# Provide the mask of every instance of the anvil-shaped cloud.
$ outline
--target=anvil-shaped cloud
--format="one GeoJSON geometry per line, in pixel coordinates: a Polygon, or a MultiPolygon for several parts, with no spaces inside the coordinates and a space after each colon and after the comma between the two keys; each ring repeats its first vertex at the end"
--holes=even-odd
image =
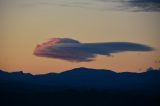
{"type": "Polygon", "coordinates": [[[79,41],[67,38],[51,38],[53,39],[49,39],[48,41],[41,44],[37,45],[36,49],[35,47],[34,55],[43,57],[47,57],[61,59],[73,62],[84,62],[93,61],[94,58],[98,55],[106,55],[110,56],[113,53],[125,52],[130,51],[151,51],[154,49],[150,47],[145,45],[135,43],[125,42],[110,42],[92,43],[80,43],[79,41]]]}

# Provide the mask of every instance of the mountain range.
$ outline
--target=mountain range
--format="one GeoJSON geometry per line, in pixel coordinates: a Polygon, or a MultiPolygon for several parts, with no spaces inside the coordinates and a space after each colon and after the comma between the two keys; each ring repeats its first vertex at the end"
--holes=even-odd
{"type": "Polygon", "coordinates": [[[16,72],[10,72],[0,71],[0,105],[3,106],[62,106],[115,106],[119,105],[126,106],[160,106],[159,98],[160,98],[160,69],[154,69],[150,68],[144,72],[141,73],[125,72],[118,73],[110,70],[94,69],[81,67],[59,73],[51,73],[45,74],[33,75],[29,73],[23,73],[22,71],[16,72]]]}
{"type": "Polygon", "coordinates": [[[114,89],[123,90],[153,90],[153,92],[156,88],[156,90],[160,89],[160,70],[156,69],[149,69],[145,72],[140,73],[126,72],[117,73],[113,71],[109,70],[95,69],[80,67],[81,68],[77,68],[63,72],[59,73],[51,73],[45,74],[33,75],[29,73],[23,73],[22,71],[16,72],[11,72],[9,73],[1,70],[0,73],[0,81],[1,87],[8,88],[20,88],[34,90],[38,90],[36,89],[43,90],[64,90],[68,89],[83,90],[91,90],[89,89],[96,90],[116,90],[114,89]]]}

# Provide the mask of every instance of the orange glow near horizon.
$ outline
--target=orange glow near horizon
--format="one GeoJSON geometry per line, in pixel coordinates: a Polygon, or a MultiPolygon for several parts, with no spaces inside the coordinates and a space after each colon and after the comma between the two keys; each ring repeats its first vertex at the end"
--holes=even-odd
{"type": "Polygon", "coordinates": [[[99,69],[110,69],[117,72],[127,72],[125,71],[132,72],[141,72],[145,71],[148,67],[159,68],[159,63],[154,62],[159,59],[156,58],[159,58],[159,54],[157,52],[157,54],[153,52],[147,53],[129,53],[125,52],[127,53],[121,53],[111,56],[113,57],[102,56],[98,56],[95,61],[91,62],[80,62],[78,63],[74,62],[74,63],[61,60],[45,58],[32,56],[23,58],[19,57],[19,59],[13,58],[12,59],[8,61],[8,59],[6,58],[1,58],[5,61],[1,62],[1,69],[7,71],[11,72],[18,71],[23,71],[27,73],[27,72],[35,74],[38,74],[51,72],[55,72],[57,73],[62,72],[66,70],[69,70],[73,68],[82,67],[94,68],[99,69]]]}

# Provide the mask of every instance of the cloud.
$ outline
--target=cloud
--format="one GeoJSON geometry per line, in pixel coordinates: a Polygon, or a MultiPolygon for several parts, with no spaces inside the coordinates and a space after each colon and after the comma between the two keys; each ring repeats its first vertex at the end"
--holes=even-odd
{"type": "MultiPolygon", "coordinates": [[[[156,12],[160,11],[160,0],[114,0],[111,2],[118,2],[122,4],[122,5],[115,8],[119,9],[118,8],[121,10],[125,10],[138,11],[146,11],[144,12],[153,11],[158,11],[156,12]]],[[[96,1],[105,2],[109,2],[109,0],[98,0],[96,1]]]]}
{"type": "MultiPolygon", "coordinates": [[[[3,8],[8,7],[13,8],[17,7],[22,8],[33,8],[46,7],[53,7],[55,6],[76,8],[76,7],[80,8],[84,8],[88,9],[88,8],[100,10],[107,10],[124,11],[143,11],[147,12],[150,11],[154,11],[159,12],[160,10],[160,0],[13,0],[5,0],[0,3],[1,5],[2,3],[3,8]]],[[[2,8],[1,6],[0,8],[2,8]]]]}
{"type": "Polygon", "coordinates": [[[138,11],[160,11],[160,0],[129,0],[128,2],[128,6],[129,6],[138,11]]]}
{"type": "Polygon", "coordinates": [[[84,62],[93,61],[96,56],[99,55],[105,55],[109,56],[113,53],[125,52],[130,51],[151,51],[154,49],[150,47],[145,45],[135,43],[125,42],[110,42],[92,43],[80,43],[79,41],[67,38],[51,38],[53,39],[49,39],[48,41],[41,44],[38,44],[34,51],[34,55],[38,56],[43,57],[55,58],[69,61],[74,62],[84,62]]]}

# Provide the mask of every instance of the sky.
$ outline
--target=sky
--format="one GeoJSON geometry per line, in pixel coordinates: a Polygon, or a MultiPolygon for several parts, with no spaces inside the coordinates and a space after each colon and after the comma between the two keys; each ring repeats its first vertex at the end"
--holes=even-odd
{"type": "Polygon", "coordinates": [[[1,15],[0,22],[1,23],[0,28],[1,28],[0,35],[0,47],[1,51],[0,60],[0,69],[10,72],[17,71],[21,70],[27,73],[40,74],[38,73],[60,72],[71,69],[79,67],[84,67],[100,69],[110,69],[117,72],[140,72],[144,71],[147,67],[160,68],[160,28],[160,22],[158,21],[160,18],[160,2],[157,0],[0,0],[0,11],[1,15]],[[65,59],[55,58],[49,58],[45,56],[37,56],[33,53],[38,45],[51,39],[56,38],[62,39],[64,38],[78,41],[82,44],[91,43],[98,44],[96,43],[121,42],[126,42],[146,45],[155,49],[151,51],[135,51],[131,50],[124,52],[114,53],[110,55],[102,55],[99,53],[94,56],[93,61],[68,61],[65,59]]]}

